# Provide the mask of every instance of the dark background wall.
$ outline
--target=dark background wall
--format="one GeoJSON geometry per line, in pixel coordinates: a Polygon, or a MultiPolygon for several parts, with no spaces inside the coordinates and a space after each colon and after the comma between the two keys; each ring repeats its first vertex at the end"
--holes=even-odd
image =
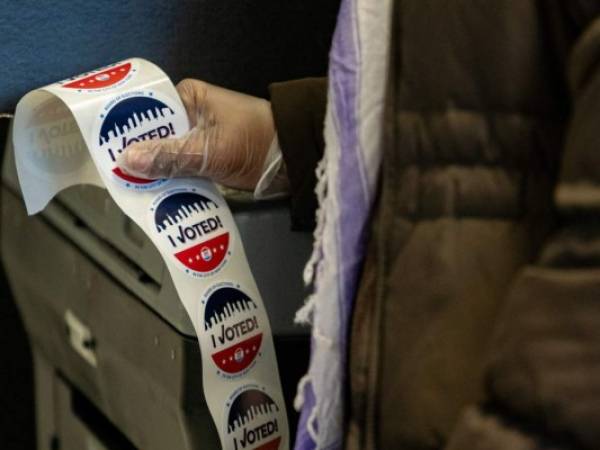
{"type": "MultiPolygon", "coordinates": [[[[143,57],[156,63],[176,82],[187,77],[199,78],[222,86],[252,94],[267,97],[267,85],[274,81],[326,74],[328,51],[340,0],[138,0],[134,1],[118,0],[2,0],[0,6],[0,112],[12,112],[19,99],[31,89],[131,56],[143,57]]],[[[4,277],[0,271],[0,329],[2,333],[0,368],[0,447],[10,449],[33,449],[35,445],[31,364],[26,338],[4,277]]],[[[0,120],[0,152],[5,141],[7,120],[0,120]]]]}
{"type": "Polygon", "coordinates": [[[0,111],[12,111],[19,98],[29,90],[127,57],[136,56],[147,58],[162,67],[175,83],[185,77],[194,77],[256,95],[266,95],[269,82],[313,75],[325,75],[330,39],[336,17],[339,0],[138,0],[134,1],[118,0],[3,0],[0,6],[0,111]]]}

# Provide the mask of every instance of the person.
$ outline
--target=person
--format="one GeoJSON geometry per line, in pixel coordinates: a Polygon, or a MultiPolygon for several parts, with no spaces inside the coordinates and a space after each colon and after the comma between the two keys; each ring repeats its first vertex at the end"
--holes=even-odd
{"type": "MultiPolygon", "coordinates": [[[[481,450],[518,449],[600,449],[600,251],[600,70],[600,1],[532,1],[414,0],[393,3],[391,43],[386,93],[385,136],[376,194],[365,239],[366,247],[356,290],[350,334],[344,448],[481,450]]],[[[182,139],[137,143],[122,156],[121,165],[135,175],[148,177],[205,176],[237,189],[256,190],[257,197],[289,192],[293,225],[301,230],[314,228],[316,168],[324,149],[322,128],[327,95],[327,80],[313,79],[272,84],[270,102],[220,88],[197,80],[185,80],[177,87],[194,128],[182,139]]],[[[351,213],[352,205],[341,203],[342,210],[351,213]]]]}

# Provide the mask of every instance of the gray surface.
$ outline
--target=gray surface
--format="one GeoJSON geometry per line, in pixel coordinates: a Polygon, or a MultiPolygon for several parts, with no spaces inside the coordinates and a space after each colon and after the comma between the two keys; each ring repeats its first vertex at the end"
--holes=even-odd
{"type": "MultiPolygon", "coordinates": [[[[2,249],[10,282],[35,354],[40,356],[51,366],[53,375],[58,371],[67,379],[138,448],[146,450],[218,449],[216,433],[204,400],[201,379],[201,359],[197,341],[182,335],[128,292],[105,271],[92,261],[40,216],[27,218],[20,199],[4,187],[2,191],[4,232],[2,236],[2,249]],[[90,329],[95,342],[94,350],[98,362],[97,367],[90,366],[71,346],[64,318],[68,309],[90,329]]],[[[52,433],[60,431],[59,411],[51,410],[52,417],[39,418],[39,443],[44,447],[52,433]]],[[[36,377],[38,388],[38,415],[46,415],[47,402],[53,402],[41,367],[38,362],[36,377]]]]}
{"type": "Polygon", "coordinates": [[[12,111],[16,103],[27,91],[124,58],[136,56],[148,59],[159,65],[176,82],[186,77],[200,78],[210,82],[257,95],[266,95],[269,82],[325,74],[330,37],[336,17],[339,0],[194,0],[173,1],[167,0],[136,0],[128,1],[106,0],[89,1],[79,0],[5,0],[0,3],[0,85],[0,112],[12,111]]]}
{"type": "MultiPolygon", "coordinates": [[[[0,416],[0,448],[20,450],[30,450],[35,448],[36,437],[35,430],[35,420],[33,404],[33,374],[30,348],[23,324],[12,295],[4,269],[5,261],[0,268],[0,327],[3,337],[3,344],[1,348],[3,359],[0,369],[0,404],[4,410],[0,416]]],[[[5,142],[8,120],[0,119],[0,142],[5,142]]],[[[0,195],[0,210],[2,204],[0,195]]]]}

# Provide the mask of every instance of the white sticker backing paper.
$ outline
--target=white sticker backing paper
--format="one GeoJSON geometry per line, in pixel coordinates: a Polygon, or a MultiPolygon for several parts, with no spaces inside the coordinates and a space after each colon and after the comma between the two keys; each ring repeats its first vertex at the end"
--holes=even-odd
{"type": "Polygon", "coordinates": [[[77,184],[92,184],[106,188],[119,207],[143,229],[160,251],[197,333],[202,355],[204,393],[224,449],[239,450],[247,449],[280,450],[289,448],[288,424],[268,317],[248,264],[236,225],[226,202],[212,183],[198,178],[149,180],[135,177],[121,171],[116,164],[117,157],[131,143],[143,140],[182,136],[189,128],[186,112],[170,80],[158,67],[145,60],[134,58],[32,91],[18,103],[14,120],[13,138],[19,180],[29,215],[38,212],[62,189],[77,184]]]}

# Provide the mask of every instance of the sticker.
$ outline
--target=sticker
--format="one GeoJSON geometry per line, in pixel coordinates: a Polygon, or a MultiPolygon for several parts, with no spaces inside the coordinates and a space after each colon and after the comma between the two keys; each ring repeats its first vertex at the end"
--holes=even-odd
{"type": "Polygon", "coordinates": [[[198,337],[202,357],[201,372],[193,375],[202,381],[203,394],[224,450],[289,450],[289,432],[274,345],[266,309],[251,272],[233,216],[217,187],[209,180],[197,177],[166,180],[152,180],[134,177],[119,170],[116,161],[125,148],[133,143],[154,139],[179,137],[189,130],[188,116],[175,88],[165,74],[151,62],[134,58],[30,92],[17,104],[13,130],[15,160],[22,192],[29,214],[41,211],[60,190],[79,184],[93,184],[105,188],[123,212],[146,233],[158,250],[172,279],[180,301],[189,315],[198,337]],[[133,80],[122,90],[118,89],[129,79],[133,80]]]}
{"type": "Polygon", "coordinates": [[[210,289],[205,296],[203,317],[204,329],[209,336],[211,357],[216,366],[225,374],[230,375],[245,374],[254,364],[261,348],[263,333],[258,312],[257,303],[241,290],[239,285],[223,282],[210,289]]]}
{"type": "MultiPolygon", "coordinates": [[[[220,270],[226,262],[231,253],[231,235],[230,230],[232,226],[229,222],[225,223],[225,218],[223,214],[227,209],[207,193],[201,193],[195,188],[175,188],[164,192],[153,201],[150,209],[152,222],[151,227],[156,233],[159,247],[163,252],[171,256],[179,268],[191,275],[198,277],[210,276],[220,270]]],[[[227,221],[231,220],[227,213],[227,221]]]]}
{"type": "Polygon", "coordinates": [[[87,147],[77,124],[73,119],[72,113],[64,103],[55,101],[54,98],[50,97],[36,106],[27,125],[27,135],[28,150],[26,154],[33,166],[37,169],[36,173],[45,173],[64,174],[76,171],[87,161],[88,157],[87,147]]]}
{"type": "Polygon", "coordinates": [[[182,134],[188,125],[176,115],[168,99],[159,99],[157,93],[150,91],[137,91],[123,94],[114,99],[105,106],[99,116],[96,127],[97,141],[101,165],[107,175],[118,181],[123,187],[139,190],[145,190],[155,188],[167,182],[163,179],[153,180],[132,176],[122,171],[116,164],[116,159],[129,144],[146,140],[172,137],[182,134]]]}
{"type": "Polygon", "coordinates": [[[126,61],[108,66],[70,78],[59,83],[65,89],[75,90],[79,92],[91,91],[96,92],[119,87],[123,85],[132,78],[137,69],[137,63],[134,61],[126,61]]]}
{"type": "Polygon", "coordinates": [[[250,449],[255,450],[279,450],[282,439],[282,430],[285,426],[285,419],[283,415],[283,411],[270,396],[256,385],[248,385],[235,391],[227,404],[228,408],[226,423],[226,443],[225,448],[236,450],[250,449]]]}

